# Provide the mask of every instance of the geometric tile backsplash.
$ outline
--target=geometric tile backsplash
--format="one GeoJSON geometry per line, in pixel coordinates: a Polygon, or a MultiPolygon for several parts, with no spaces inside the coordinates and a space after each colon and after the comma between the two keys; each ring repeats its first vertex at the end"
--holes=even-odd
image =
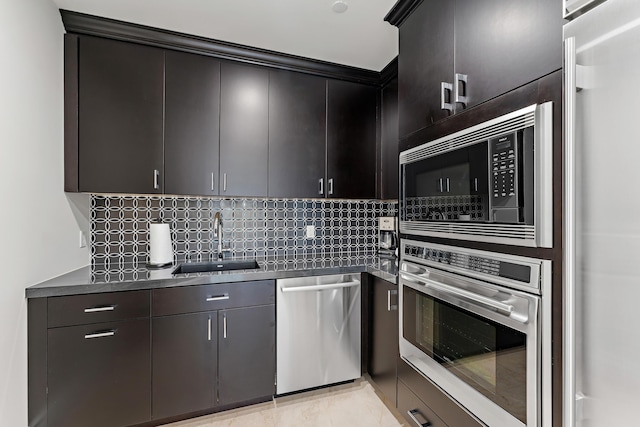
{"type": "Polygon", "coordinates": [[[314,259],[343,257],[350,258],[369,255],[376,249],[377,231],[377,217],[382,216],[396,216],[398,202],[374,200],[294,199],[263,199],[120,195],[94,195],[90,199],[90,243],[92,272],[121,271],[145,265],[148,261],[148,229],[150,221],[159,219],[170,226],[174,257],[174,261],[206,261],[217,252],[217,239],[213,235],[214,215],[221,212],[223,232],[223,246],[230,251],[224,257],[237,259],[291,257],[314,259]],[[306,225],[315,225],[315,238],[306,238],[306,225]]]}

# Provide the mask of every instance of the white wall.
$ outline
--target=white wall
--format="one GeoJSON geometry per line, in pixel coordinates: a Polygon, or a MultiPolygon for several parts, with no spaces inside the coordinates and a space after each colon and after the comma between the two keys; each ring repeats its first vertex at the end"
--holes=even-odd
{"type": "Polygon", "coordinates": [[[27,309],[24,288],[89,263],[88,250],[79,248],[77,225],[63,189],[63,26],[57,9],[50,0],[0,0],[0,287],[0,425],[10,427],[27,427],[27,309]]]}

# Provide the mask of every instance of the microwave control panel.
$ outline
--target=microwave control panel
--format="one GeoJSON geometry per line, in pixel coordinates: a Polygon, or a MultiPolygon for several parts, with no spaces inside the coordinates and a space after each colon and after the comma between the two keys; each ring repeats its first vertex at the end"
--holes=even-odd
{"type": "Polygon", "coordinates": [[[491,203],[494,208],[503,208],[518,207],[518,132],[505,135],[489,140],[490,151],[491,197],[491,203]]]}

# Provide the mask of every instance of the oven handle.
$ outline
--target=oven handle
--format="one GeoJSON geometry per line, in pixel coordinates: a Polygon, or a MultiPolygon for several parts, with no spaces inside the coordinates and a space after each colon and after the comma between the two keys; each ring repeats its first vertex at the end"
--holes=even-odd
{"type": "Polygon", "coordinates": [[[400,277],[414,283],[422,284],[425,286],[433,288],[442,292],[452,294],[467,299],[471,300],[479,304],[487,306],[510,316],[514,309],[513,305],[506,304],[472,292],[457,288],[406,272],[400,272],[400,277]]]}

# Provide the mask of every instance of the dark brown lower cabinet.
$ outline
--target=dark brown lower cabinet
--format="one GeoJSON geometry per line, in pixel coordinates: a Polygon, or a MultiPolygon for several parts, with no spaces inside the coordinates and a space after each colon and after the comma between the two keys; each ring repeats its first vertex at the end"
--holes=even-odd
{"type": "Polygon", "coordinates": [[[370,276],[369,296],[370,306],[371,326],[369,330],[368,371],[375,384],[390,402],[396,404],[396,397],[397,361],[399,352],[398,343],[397,285],[374,276],[370,276]]]}
{"type": "Polygon", "coordinates": [[[220,311],[218,316],[219,358],[219,405],[226,405],[275,395],[275,305],[260,306],[231,309],[220,311]]]}
{"type": "Polygon", "coordinates": [[[149,319],[143,319],[55,328],[48,330],[47,376],[48,380],[48,427],[123,427],[149,421],[151,408],[150,395],[150,346],[149,319]]]}
{"type": "Polygon", "coordinates": [[[400,381],[398,381],[398,402],[397,406],[398,410],[411,427],[421,427],[425,426],[434,427],[449,427],[432,410],[405,385],[400,381]]]}
{"type": "Polygon", "coordinates": [[[214,407],[216,402],[217,350],[217,318],[218,312],[187,314],[152,318],[152,419],[158,419],[205,410],[214,407]]]}

